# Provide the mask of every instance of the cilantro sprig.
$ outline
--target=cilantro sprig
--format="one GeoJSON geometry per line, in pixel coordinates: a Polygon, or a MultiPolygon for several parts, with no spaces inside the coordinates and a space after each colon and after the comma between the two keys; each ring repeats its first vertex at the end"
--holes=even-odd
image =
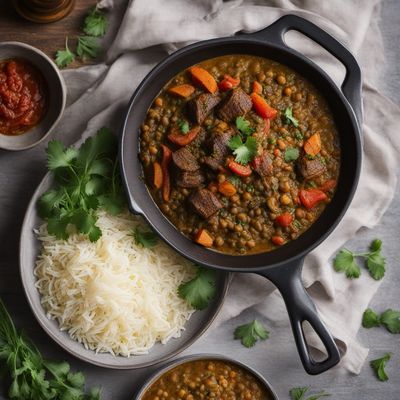
{"type": "Polygon", "coordinates": [[[80,232],[87,235],[93,243],[101,237],[101,231],[96,224],[97,219],[96,210],[101,207],[113,215],[120,213],[125,205],[125,200],[118,170],[117,151],[117,138],[106,128],[101,128],[96,135],[86,140],[78,150],[72,147],[67,148],[58,140],[50,141],[46,150],[47,154],[47,163],[49,170],[53,172],[55,183],[54,187],[42,195],[38,203],[39,215],[46,220],[48,232],[60,239],[67,239],[70,232],[69,225],[73,225],[80,232]]]}
{"type": "Polygon", "coordinates": [[[396,310],[388,309],[379,316],[376,312],[369,308],[364,311],[362,319],[362,327],[367,328],[378,327],[382,325],[386,327],[387,330],[391,333],[396,334],[400,333],[400,311],[396,310]]]}
{"type": "Polygon", "coordinates": [[[235,121],[236,127],[243,135],[248,136],[255,132],[255,129],[249,125],[251,123],[242,116],[238,116],[235,121]]]}
{"type": "Polygon", "coordinates": [[[17,400],[24,399],[31,399],[56,400],[60,399],[81,400],[100,400],[101,394],[99,388],[93,388],[89,393],[85,393],[85,376],[80,372],[71,372],[70,365],[66,362],[57,362],[44,360],[38,349],[35,346],[26,336],[18,332],[14,325],[12,320],[0,298],[0,369],[7,375],[7,379],[10,383],[8,394],[8,398],[17,400]]]}
{"type": "Polygon", "coordinates": [[[157,244],[158,240],[157,234],[154,231],[150,230],[141,230],[139,227],[135,227],[135,228],[132,233],[133,236],[135,240],[136,244],[140,245],[144,248],[151,248],[155,246],[157,244]]]}
{"type": "Polygon", "coordinates": [[[58,50],[56,53],[55,61],[58,67],[63,68],[64,68],[71,64],[75,59],[75,54],[69,49],[68,44],[68,37],[66,37],[65,44],[65,49],[61,50],[58,50]]]}
{"type": "Polygon", "coordinates": [[[289,162],[297,160],[300,154],[299,149],[297,148],[287,148],[285,151],[284,156],[285,162],[289,162]]]}
{"type": "Polygon", "coordinates": [[[206,308],[210,300],[215,296],[216,292],[216,276],[214,271],[203,267],[198,267],[197,272],[195,277],[189,281],[180,285],[178,291],[179,296],[187,301],[189,305],[198,310],[202,310],[206,308]]]}
{"type": "Polygon", "coordinates": [[[190,125],[189,125],[188,121],[184,120],[179,120],[178,123],[179,128],[182,133],[184,134],[188,133],[190,129],[190,125]]]}
{"type": "Polygon", "coordinates": [[[296,127],[298,127],[298,121],[293,115],[292,107],[287,107],[284,111],[285,122],[288,124],[292,124],[296,127]]]}
{"type": "Polygon", "coordinates": [[[291,389],[289,393],[290,395],[291,400],[317,400],[323,397],[327,397],[331,395],[329,394],[324,391],[317,393],[306,398],[305,397],[306,393],[309,391],[310,387],[296,387],[291,389]]]}
{"type": "Polygon", "coordinates": [[[234,339],[240,339],[243,346],[248,348],[253,347],[256,343],[258,339],[265,340],[269,338],[269,333],[261,323],[256,319],[251,322],[247,324],[242,325],[236,328],[234,332],[234,339]]]}
{"type": "Polygon", "coordinates": [[[89,36],[79,36],[78,39],[77,49],[76,49],[78,56],[82,58],[83,60],[96,58],[100,52],[101,48],[101,47],[97,38],[89,36]]]}
{"type": "Polygon", "coordinates": [[[355,253],[347,249],[342,249],[337,255],[334,261],[334,267],[336,271],[345,273],[348,278],[359,278],[361,271],[359,264],[357,262],[357,258],[362,258],[366,261],[366,266],[372,278],[376,280],[382,279],[385,273],[386,267],[385,268],[386,261],[381,253],[382,245],[382,241],[376,238],[371,244],[369,252],[363,253],[355,253]]]}
{"type": "Polygon", "coordinates": [[[99,37],[103,37],[106,33],[108,26],[108,22],[107,17],[104,12],[99,10],[96,6],[89,11],[84,21],[84,25],[83,30],[88,36],[99,37]]]}
{"type": "Polygon", "coordinates": [[[391,355],[390,353],[386,353],[383,357],[371,361],[370,364],[375,373],[375,374],[380,381],[387,381],[389,378],[385,370],[386,365],[389,360],[391,359],[391,355]]]}
{"type": "Polygon", "coordinates": [[[231,138],[228,145],[233,152],[235,156],[235,161],[243,165],[247,164],[253,160],[257,152],[257,141],[254,137],[248,136],[244,143],[240,135],[236,135],[231,138]]]}

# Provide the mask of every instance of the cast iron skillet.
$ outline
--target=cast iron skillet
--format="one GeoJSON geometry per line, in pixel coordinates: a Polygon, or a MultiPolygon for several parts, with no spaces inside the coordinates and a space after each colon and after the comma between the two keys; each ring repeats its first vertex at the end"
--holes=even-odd
{"type": "Polygon", "coordinates": [[[320,374],[340,362],[339,351],[331,335],[318,315],[316,309],[301,282],[301,273],[304,257],[325,239],[341,220],[353,197],[358,181],[361,162],[361,151],[360,128],[362,120],[361,85],[361,71],[353,55],[338,41],[315,25],[297,16],[287,15],[259,32],[205,41],[188,46],[172,54],[156,66],[141,83],[131,98],[121,135],[120,158],[123,180],[128,195],[131,212],[141,214],[166,242],[184,256],[199,264],[225,271],[256,273],[272,281],[280,291],[285,301],[301,360],[306,371],[310,374],[320,374]],[[248,54],[273,59],[292,68],[314,84],[326,99],[333,112],[340,136],[341,150],[341,168],[335,196],[316,222],[297,239],[271,252],[241,256],[224,254],[199,246],[180,233],[164,216],[152,199],[143,181],[141,164],[138,157],[139,149],[138,131],[153,100],[166,83],[177,74],[188,67],[204,60],[227,54],[248,54]],[[283,36],[289,30],[299,31],[321,45],[346,66],[346,76],[341,88],[337,87],[325,72],[302,54],[286,46],[283,36]],[[325,360],[317,362],[310,355],[302,327],[303,321],[308,321],[323,342],[328,354],[325,360]]]}

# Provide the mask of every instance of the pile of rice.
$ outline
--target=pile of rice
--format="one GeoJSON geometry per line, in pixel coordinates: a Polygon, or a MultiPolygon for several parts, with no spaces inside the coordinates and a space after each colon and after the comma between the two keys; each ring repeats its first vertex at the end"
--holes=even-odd
{"type": "Polygon", "coordinates": [[[42,297],[41,301],[49,319],[57,319],[61,330],[67,331],[72,338],[80,342],[88,349],[125,356],[144,354],[157,342],[165,343],[171,338],[179,337],[186,322],[194,311],[185,301],[178,296],[177,290],[180,284],[189,280],[195,275],[196,268],[161,241],[154,248],[145,248],[136,244],[131,232],[136,226],[144,227],[140,219],[127,213],[117,216],[112,216],[104,212],[99,212],[98,225],[102,232],[102,237],[92,244],[86,236],[74,233],[66,240],[59,240],[47,233],[47,224],[42,225],[37,232],[38,237],[42,244],[42,250],[36,263],[35,274],[38,279],[36,285],[42,297]]]}

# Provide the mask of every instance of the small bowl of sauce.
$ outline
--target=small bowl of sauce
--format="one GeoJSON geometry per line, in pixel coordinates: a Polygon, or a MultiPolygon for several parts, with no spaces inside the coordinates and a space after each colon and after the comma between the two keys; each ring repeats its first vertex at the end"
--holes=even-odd
{"type": "Polygon", "coordinates": [[[65,83],[58,69],[51,59],[39,50],[23,43],[15,42],[2,42],[0,46],[0,148],[11,150],[24,150],[32,147],[39,143],[47,137],[61,117],[65,107],[66,95],[65,83]]]}
{"type": "Polygon", "coordinates": [[[222,400],[237,399],[260,400],[278,400],[277,396],[267,381],[256,371],[240,362],[218,355],[199,354],[178,359],[168,364],[152,376],[136,396],[134,400],[161,400],[174,399],[185,400],[218,399],[222,400]]]}

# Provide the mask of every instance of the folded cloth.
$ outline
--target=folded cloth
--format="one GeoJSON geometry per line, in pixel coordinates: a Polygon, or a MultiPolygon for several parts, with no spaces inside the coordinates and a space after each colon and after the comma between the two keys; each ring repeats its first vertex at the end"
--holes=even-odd
{"type": "MultiPolygon", "coordinates": [[[[351,280],[333,270],[331,259],[338,249],[362,227],[373,227],[383,215],[394,195],[400,139],[392,116],[399,113],[399,108],[384,97],[373,86],[378,79],[384,59],[380,34],[377,23],[380,2],[373,0],[337,0],[333,2],[313,0],[233,0],[229,1],[215,0],[133,0],[129,4],[108,0],[100,2],[100,6],[113,8],[113,21],[123,20],[107,53],[107,63],[63,72],[69,90],[68,107],[57,131],[63,134],[62,140],[72,143],[93,133],[102,125],[118,129],[128,100],[135,88],[153,66],[174,50],[194,41],[235,34],[240,31],[254,31],[265,27],[284,14],[292,13],[306,18],[322,27],[350,48],[358,59],[362,67],[364,78],[363,92],[364,98],[364,156],[359,186],[351,206],[342,221],[329,238],[306,258],[303,274],[303,280],[322,317],[337,340],[344,356],[338,368],[358,374],[369,351],[357,342],[356,335],[360,325],[361,316],[380,284],[364,273],[359,279],[351,280]]],[[[234,279],[227,300],[213,329],[218,329],[218,325],[251,308],[273,320],[280,320],[282,313],[282,300],[271,284],[258,276],[247,274],[234,279]]],[[[316,61],[339,85],[344,75],[344,67],[323,49],[297,34],[289,33],[286,38],[289,45],[316,61]]],[[[289,330],[287,318],[284,324],[278,324],[277,329],[289,330]]],[[[319,348],[318,341],[311,336],[310,345],[319,348]]]]}

